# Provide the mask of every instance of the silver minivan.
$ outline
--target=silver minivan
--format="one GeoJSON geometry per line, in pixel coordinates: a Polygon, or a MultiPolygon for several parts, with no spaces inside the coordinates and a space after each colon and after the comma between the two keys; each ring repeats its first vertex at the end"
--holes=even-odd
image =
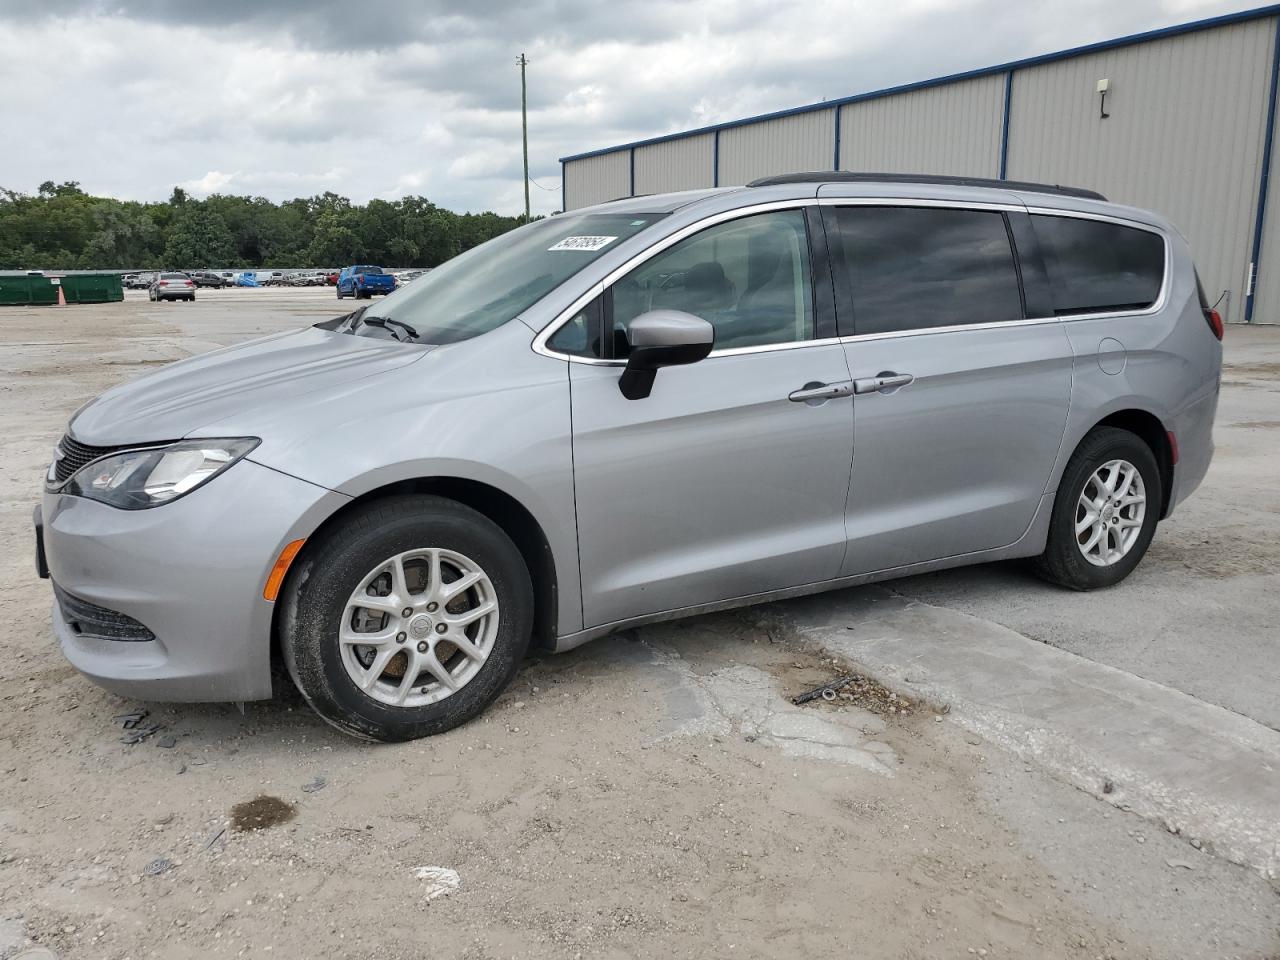
{"type": "Polygon", "coordinates": [[[54,583],[53,627],[68,660],[89,678],[124,696],[179,701],[268,699],[277,661],[323,718],[358,737],[399,741],[448,730],[481,712],[507,684],[531,644],[563,651],[626,626],[966,564],[1025,556],[1042,576],[1077,591],[1116,585],[1139,563],[1158,525],[1201,481],[1210,463],[1221,363],[1222,320],[1204,302],[1185,239],[1159,215],[1110,204],[1088,191],[1007,182],[826,173],[768,178],[750,186],[627,199],[541,219],[461,255],[383,300],[331,321],[192,358],[109,391],[77,411],[58,447],[36,515],[38,566],[54,583]]]}

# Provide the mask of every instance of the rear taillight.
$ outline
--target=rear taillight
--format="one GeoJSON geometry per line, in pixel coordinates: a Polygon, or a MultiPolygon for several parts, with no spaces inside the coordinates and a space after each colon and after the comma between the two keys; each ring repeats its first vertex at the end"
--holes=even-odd
{"type": "Polygon", "coordinates": [[[1210,328],[1217,339],[1221,341],[1224,336],[1224,324],[1220,314],[1216,309],[1209,308],[1204,311],[1206,320],[1210,328]]]}
{"type": "Polygon", "coordinates": [[[158,282],[159,287],[160,286],[168,286],[167,281],[163,280],[162,280],[158,282]]]}
{"type": "Polygon", "coordinates": [[[194,285],[193,281],[189,280],[185,280],[185,285],[189,286],[193,286],[194,285]]]}

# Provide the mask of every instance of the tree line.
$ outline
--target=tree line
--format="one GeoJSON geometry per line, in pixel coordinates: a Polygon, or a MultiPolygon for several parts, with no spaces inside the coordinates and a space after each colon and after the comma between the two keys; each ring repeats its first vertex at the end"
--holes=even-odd
{"type": "Polygon", "coordinates": [[[490,212],[457,214],[416,195],[392,201],[375,199],[362,206],[332,192],[276,203],[261,197],[218,195],[199,201],[177,187],[167,202],[135,202],[88,195],[75,180],[57,184],[46,180],[34,196],[0,188],[0,269],[155,269],[316,266],[333,266],[360,263],[431,267],[526,222],[524,217],[509,217],[490,212]]]}

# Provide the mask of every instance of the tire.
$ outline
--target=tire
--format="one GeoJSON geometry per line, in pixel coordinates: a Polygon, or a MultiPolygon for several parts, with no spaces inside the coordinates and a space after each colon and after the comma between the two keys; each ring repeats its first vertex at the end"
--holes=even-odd
{"type": "Polygon", "coordinates": [[[1129,575],[1145,555],[1155,531],[1163,502],[1163,483],[1156,457],[1148,445],[1134,433],[1114,427],[1097,427],[1082,440],[1066,466],[1054,504],[1045,552],[1032,563],[1037,574],[1048,581],[1073,590],[1087,591],[1116,585],[1129,575]],[[1094,514],[1081,503],[1086,493],[1107,503],[1103,510],[1094,514]],[[1106,500],[1104,480],[1129,493],[1123,498],[1106,500]],[[1094,518],[1077,539],[1077,525],[1089,522],[1094,518]],[[1140,518],[1137,503],[1131,503],[1140,494],[1142,498],[1140,518]],[[1100,540],[1094,536],[1101,529],[1108,529],[1100,540]],[[1126,474],[1136,470],[1136,476],[1125,482],[1126,474]],[[1085,554],[1091,544],[1098,544],[1090,550],[1093,562],[1085,554]],[[1130,538],[1125,528],[1136,531],[1130,538]],[[1107,466],[1120,463],[1113,471],[1107,466]]]}
{"type": "MultiPolygon", "coordinates": [[[[533,618],[533,589],[523,557],[507,535],[487,517],[457,502],[434,496],[397,496],[374,502],[345,516],[303,551],[291,570],[281,597],[280,643],[289,674],[307,702],[330,724],[354,736],[376,741],[397,742],[443,733],[475,717],[497,698],[510,681],[529,648],[533,618]],[[487,580],[462,592],[460,600],[426,605],[434,593],[425,573],[409,564],[428,565],[428,559],[404,555],[429,549],[439,552],[441,570],[458,560],[453,572],[478,569],[487,580]],[[438,636],[442,615],[460,603],[485,602],[486,598],[498,604],[493,612],[479,618],[463,637],[485,655],[481,663],[448,641],[453,632],[438,636]],[[414,617],[402,618],[398,612],[377,613],[358,606],[358,598],[382,595],[369,592],[383,575],[388,592],[394,590],[385,565],[399,557],[414,617]],[[367,615],[386,639],[377,648],[339,641],[340,629],[353,637],[367,615]],[[452,693],[424,665],[411,681],[406,675],[418,649],[459,684],[452,693]],[[372,692],[363,691],[355,674],[362,673],[372,692]],[[397,706],[403,688],[412,702],[397,706]],[[392,658],[378,667],[379,650],[392,658]],[[408,581],[419,576],[420,593],[408,581]]],[[[443,586],[454,581],[440,576],[443,586]]]]}
{"type": "Polygon", "coordinates": [[[336,286],[335,289],[336,295],[339,300],[344,298],[342,293],[341,288],[336,286]]]}

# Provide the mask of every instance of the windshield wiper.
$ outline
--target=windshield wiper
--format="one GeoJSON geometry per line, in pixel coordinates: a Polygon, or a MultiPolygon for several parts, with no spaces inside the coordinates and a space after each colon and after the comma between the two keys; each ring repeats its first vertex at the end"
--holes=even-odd
{"type": "Polygon", "coordinates": [[[409,339],[418,339],[419,334],[413,326],[399,320],[377,316],[364,316],[360,317],[360,324],[377,326],[390,331],[401,342],[405,342],[409,339]]]}

